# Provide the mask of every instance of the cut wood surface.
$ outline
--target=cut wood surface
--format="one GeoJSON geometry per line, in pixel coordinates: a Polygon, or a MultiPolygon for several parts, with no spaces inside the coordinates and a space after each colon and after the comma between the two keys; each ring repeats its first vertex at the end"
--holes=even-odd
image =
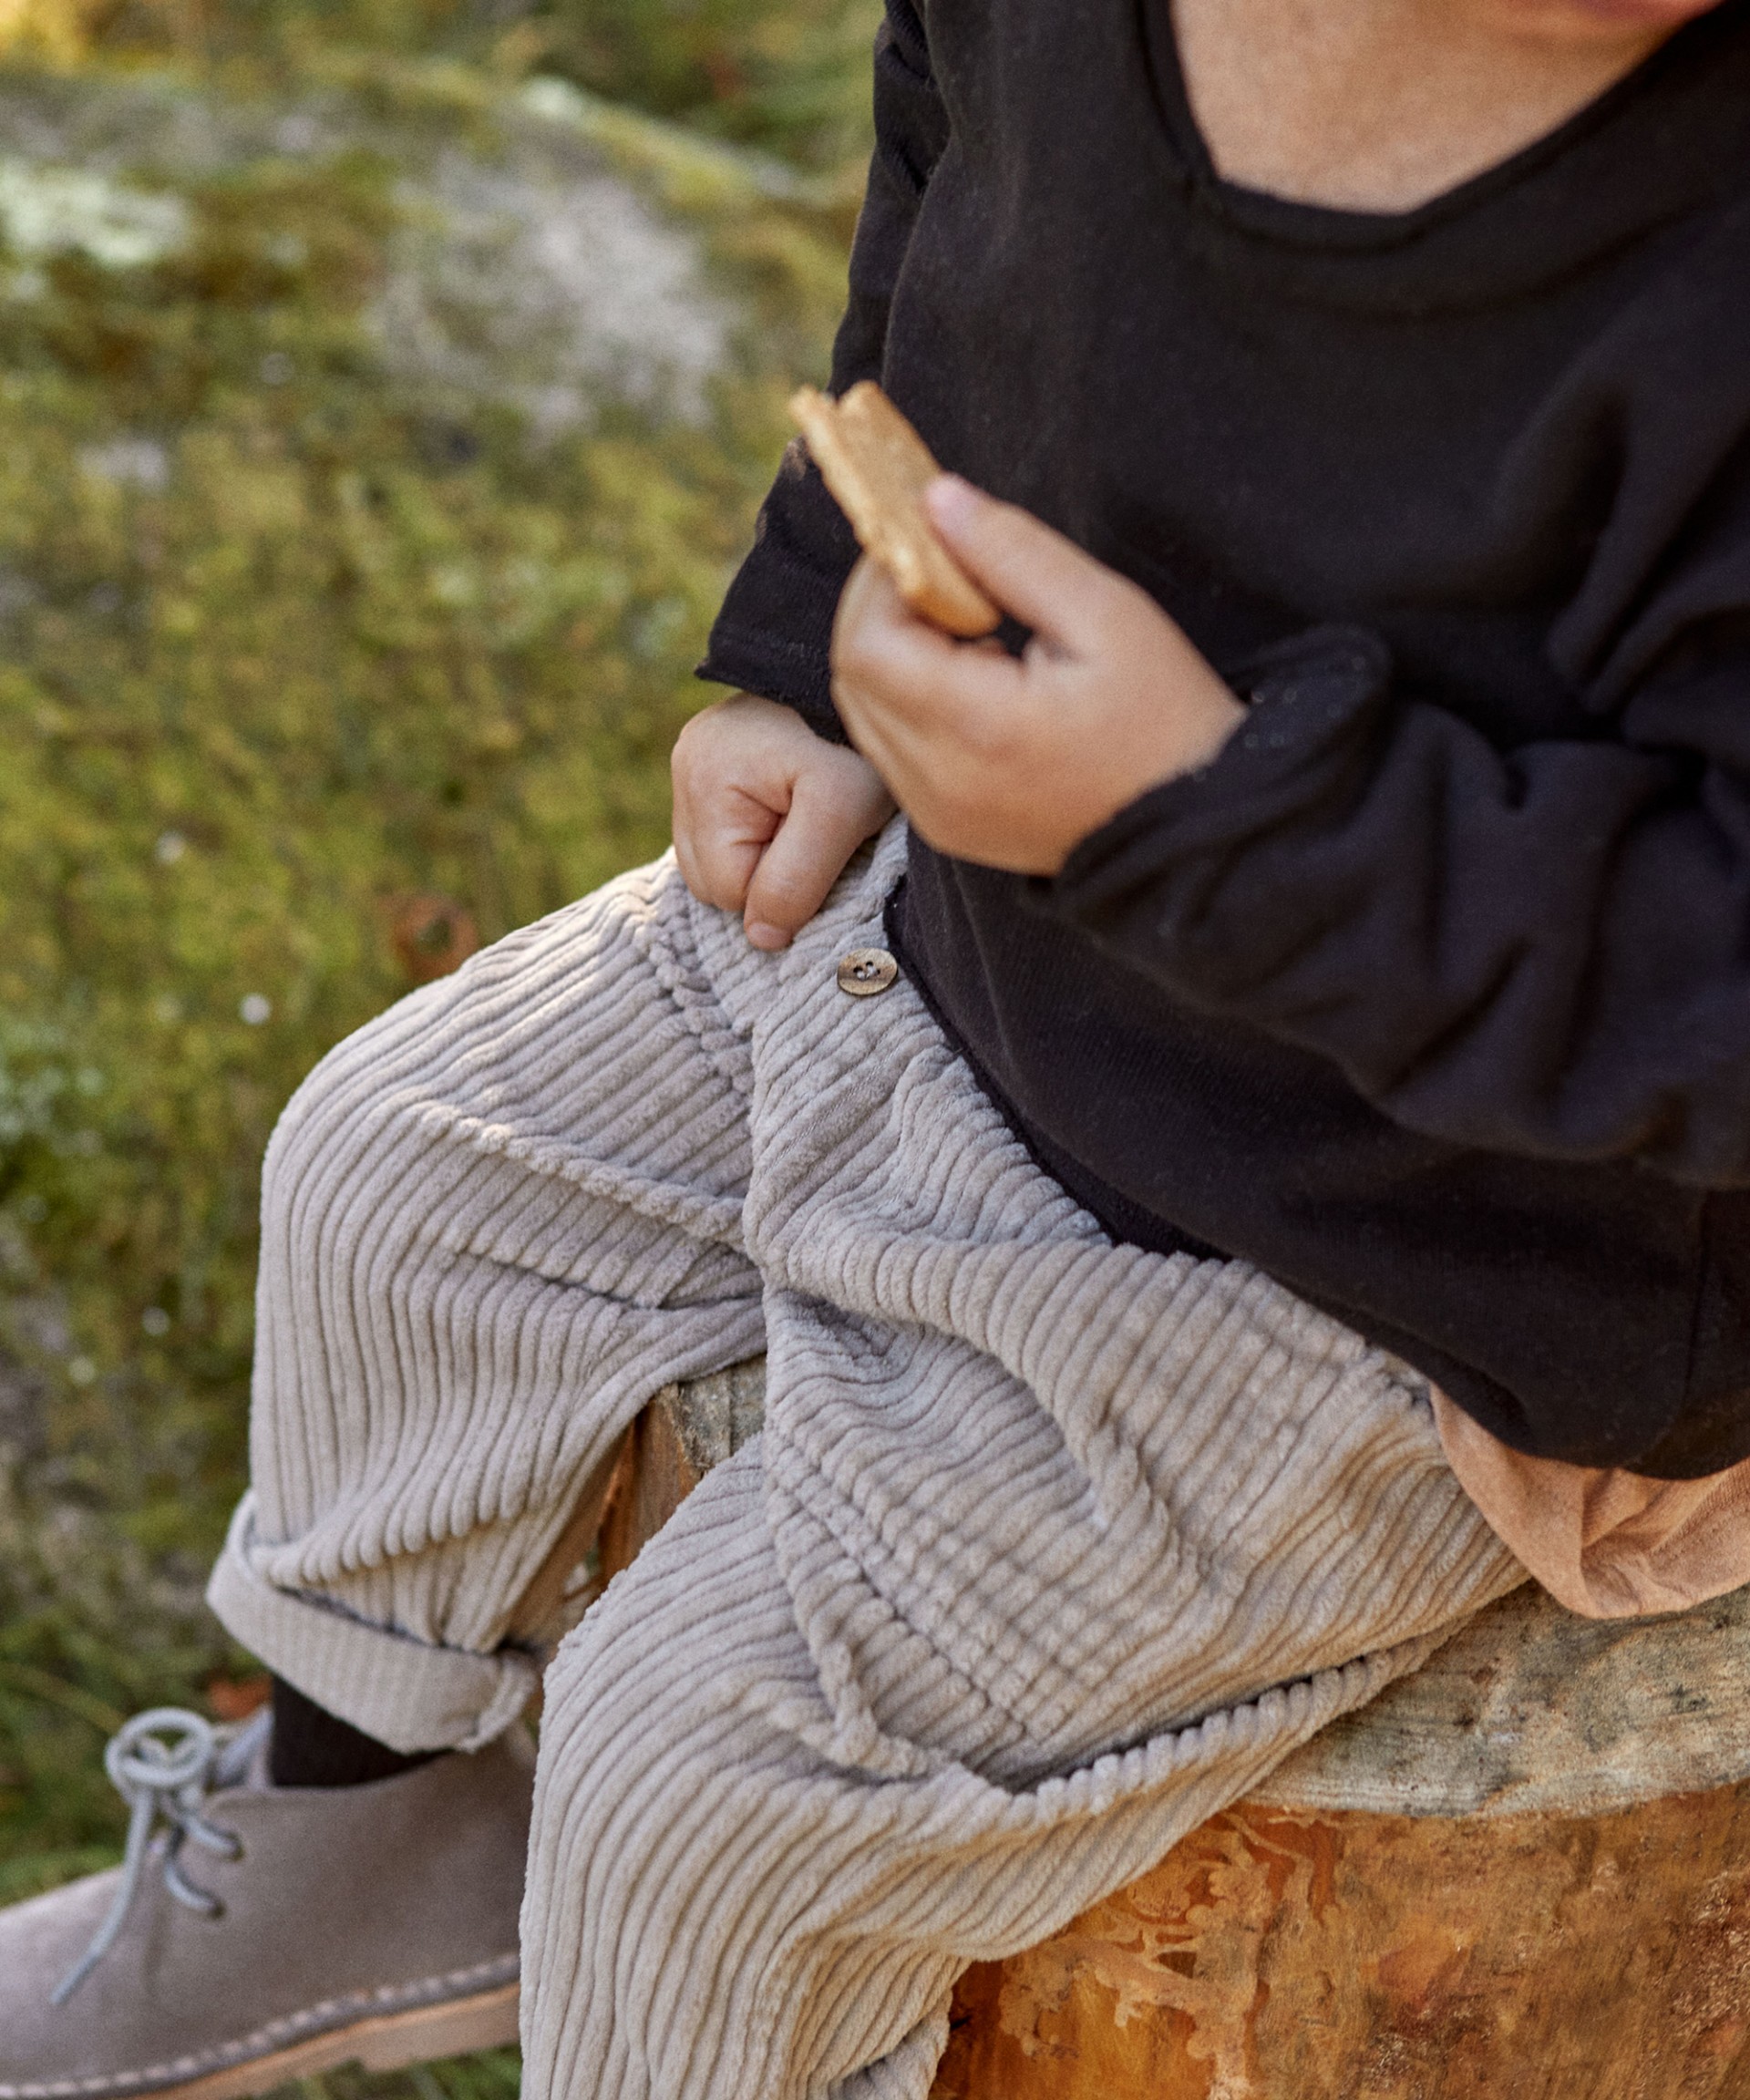
{"type": "MultiPolygon", "coordinates": [[[[956,1992],[952,2041],[931,2100],[1750,2100],[1750,1590],[1662,1620],[1600,1623],[1575,1619],[1530,1584],[1482,1613],[1422,1670],[1305,1746],[1252,1796],[1190,1834],[1156,1870],[1096,1906],[1044,1944],[969,1971],[956,1992]]],[[[602,1534],[603,1573],[627,1562],[702,1476],[758,1429],[764,1379],[757,1364],[660,1394],[630,1437],[602,1534]]]]}
{"type": "Polygon", "coordinates": [[[1477,1616],[1428,1662],[1365,1709],[1333,1725],[1270,1776],[1257,1797],[1280,1806],[1434,1816],[1499,1816],[1536,1811],[1571,1816],[1603,1813],[1674,1794],[1699,1793],[1750,1777],[1750,1588],[1678,1615],[1601,1622],[1578,1618],[1530,1582],[1477,1616]]]}
{"type": "Polygon", "coordinates": [[[1363,1813],[1298,1814],[1248,1800],[1196,1830],[1159,1866],[1035,1949],[968,1971],[956,1992],[953,2033],[932,2100],[1743,2100],[1750,1905],[1750,1785],[1673,1796],[1604,1817],[1410,1817],[1363,1813]]]}

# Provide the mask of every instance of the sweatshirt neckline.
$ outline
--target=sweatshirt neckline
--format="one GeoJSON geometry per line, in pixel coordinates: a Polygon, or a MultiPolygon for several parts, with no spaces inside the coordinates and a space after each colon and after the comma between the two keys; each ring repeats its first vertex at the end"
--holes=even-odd
{"type": "Polygon", "coordinates": [[[1513,199],[1633,109],[1673,71],[1687,70],[1696,52],[1750,17],[1750,0],[1732,0],[1683,26],[1608,88],[1555,128],[1503,160],[1404,211],[1374,211],[1293,200],[1232,181],[1219,173],[1191,106],[1168,0],[1135,0],[1137,24],[1162,139],[1178,177],[1205,212],[1241,236],[1306,253],[1353,256],[1413,248],[1447,227],[1461,227],[1498,200],[1513,199]]]}

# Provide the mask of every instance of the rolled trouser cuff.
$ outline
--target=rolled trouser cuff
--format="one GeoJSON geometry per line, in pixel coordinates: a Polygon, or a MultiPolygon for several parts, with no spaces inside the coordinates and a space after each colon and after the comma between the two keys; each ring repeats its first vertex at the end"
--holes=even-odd
{"type": "Polygon", "coordinates": [[[527,1707],[540,1682],[534,1657],[510,1649],[485,1654],[430,1645],[392,1630],[368,1624],[325,1598],[286,1590],[268,1581],[260,1566],[273,1549],[255,1539],[255,1498],[250,1492],[240,1502],[207,1590],[207,1601],[228,1632],[280,1676],[324,1709],[397,1752],[479,1748],[507,1729],[527,1707]]]}

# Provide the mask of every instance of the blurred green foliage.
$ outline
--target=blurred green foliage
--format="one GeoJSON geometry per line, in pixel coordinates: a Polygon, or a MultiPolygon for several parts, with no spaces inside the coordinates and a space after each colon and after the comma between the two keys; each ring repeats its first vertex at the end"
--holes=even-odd
{"type": "Polygon", "coordinates": [[[299,70],[318,51],[339,45],[407,56],[446,56],[500,75],[538,70],[711,135],[753,144],[817,169],[836,169],[867,151],[868,55],[880,0],[98,0],[86,15],[98,49],[118,55],[170,53],[253,68],[299,70]]]}
{"type": "Polygon", "coordinates": [[[554,0],[530,17],[531,31],[542,38],[543,62],[602,92],[818,165],[834,166],[864,149],[870,11],[864,0],[554,0]]]}
{"type": "MultiPolygon", "coordinates": [[[[242,1477],[259,1158],[279,1107],[324,1049],[411,985],[447,929],[468,919],[489,940],[660,849],[667,835],[667,746],[705,693],[690,672],[784,438],[784,393],[825,366],[860,158],[873,0],[561,0],[525,15],[404,0],[271,0],[182,14],[129,3],[103,18],[75,76],[0,75],[0,95],[57,110],[160,74],[180,96],[345,107],[356,119],[331,153],[255,151],[182,170],[159,159],[141,179],[175,201],[176,239],[85,238],[0,245],[0,1901],[114,1858],[121,1812],[99,1769],[103,1734],[141,1704],[193,1703],[250,1667],[202,1611],[200,1589],[242,1477]],[[459,401],[390,370],[372,313],[415,201],[372,134],[485,139],[534,66],[619,100],[575,103],[591,148],[697,242],[710,283],[738,318],[696,414],[609,397],[573,427],[537,433],[510,396],[459,401]],[[726,139],[789,157],[806,180],[722,150],[726,139]]],[[[487,2100],[516,2084],[510,2056],[388,2082],[423,2100],[487,2100]]]]}

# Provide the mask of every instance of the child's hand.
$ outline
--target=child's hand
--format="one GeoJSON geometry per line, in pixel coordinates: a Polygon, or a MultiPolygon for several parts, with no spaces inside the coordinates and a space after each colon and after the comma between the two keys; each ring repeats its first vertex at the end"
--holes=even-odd
{"type": "Polygon", "coordinates": [[[987,593],[1035,631],[1024,661],[1012,659],[995,643],[959,644],[911,614],[883,571],[863,560],[842,595],[833,636],[834,698],[851,737],[929,843],[954,856],[1024,873],[1055,874],[1074,845],[1149,788],[1210,761],[1246,711],[1177,626],[1145,592],[1032,516],[944,475],[926,492],[931,516],[951,551],[987,593]]]}
{"type": "Polygon", "coordinates": [[[895,805],[872,767],[856,753],[818,737],[790,708],[744,693],[705,709],[685,726],[673,751],[674,838],[679,867],[690,890],[704,902],[743,912],[747,938],[758,949],[781,950],[818,909],[855,849],[892,816],[895,805]]]}

